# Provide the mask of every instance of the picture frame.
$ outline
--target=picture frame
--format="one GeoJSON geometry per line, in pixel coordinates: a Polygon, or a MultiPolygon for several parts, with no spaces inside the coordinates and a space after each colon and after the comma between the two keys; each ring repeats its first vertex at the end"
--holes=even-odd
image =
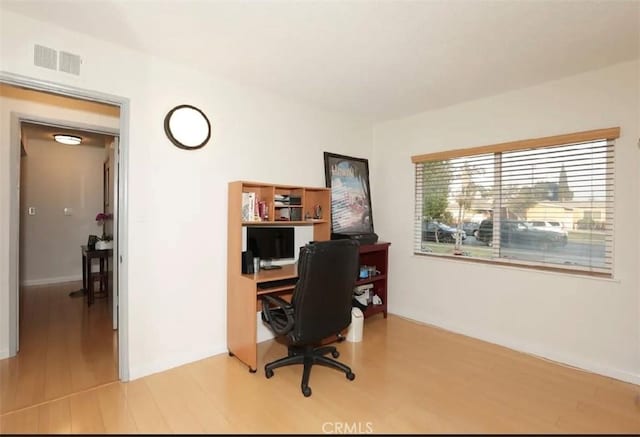
{"type": "Polygon", "coordinates": [[[353,234],[374,233],[371,199],[370,192],[368,159],[366,159],[324,152],[325,179],[326,187],[331,188],[331,225],[332,233],[353,234]]]}

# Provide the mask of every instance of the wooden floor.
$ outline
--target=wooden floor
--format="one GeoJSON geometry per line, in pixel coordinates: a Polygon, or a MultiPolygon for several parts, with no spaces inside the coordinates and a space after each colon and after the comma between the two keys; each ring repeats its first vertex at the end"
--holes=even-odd
{"type": "Polygon", "coordinates": [[[81,288],[80,282],[48,286],[26,287],[21,290],[20,351],[16,357],[0,361],[0,413],[5,413],[117,380],[117,334],[112,328],[110,305],[108,299],[96,299],[95,304],[88,308],[84,297],[72,298],[68,296],[69,292],[81,288]]]}
{"type": "MultiPolygon", "coordinates": [[[[328,368],[314,367],[311,374],[312,397],[304,398],[300,391],[301,368],[297,366],[276,369],[274,377],[267,381],[262,370],[253,375],[236,359],[223,354],[127,383],[116,382],[40,405],[0,416],[0,431],[4,433],[136,433],[319,433],[337,431],[390,433],[640,433],[640,407],[637,402],[638,386],[572,369],[469,338],[391,316],[387,320],[378,315],[366,322],[363,343],[340,343],[341,360],[351,365],[357,376],[354,382],[347,381],[343,374],[328,368]]],[[[263,364],[286,353],[285,347],[273,340],[259,345],[259,362],[263,364]]]]}

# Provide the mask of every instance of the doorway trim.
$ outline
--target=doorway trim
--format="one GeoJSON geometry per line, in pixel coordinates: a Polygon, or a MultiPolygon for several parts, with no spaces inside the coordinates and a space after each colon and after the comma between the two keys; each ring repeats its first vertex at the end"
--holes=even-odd
{"type": "MultiPolygon", "coordinates": [[[[128,332],[129,328],[128,307],[128,285],[129,281],[128,256],[128,234],[129,222],[128,218],[129,162],[129,132],[130,102],[128,98],[41,80],[0,70],[0,83],[16,86],[27,89],[55,94],[78,99],[114,105],[120,107],[119,130],[119,174],[117,219],[119,228],[117,246],[117,252],[114,256],[114,261],[118,263],[118,316],[119,320],[118,339],[118,352],[119,380],[129,381],[129,349],[128,332]]],[[[20,155],[20,141],[15,141],[19,132],[14,132],[17,116],[12,116],[10,131],[10,168],[11,188],[9,214],[10,239],[9,244],[10,255],[9,260],[9,323],[9,341],[10,355],[15,355],[17,350],[18,328],[18,296],[19,278],[17,253],[19,242],[19,201],[16,188],[20,182],[17,180],[20,155]]]]}

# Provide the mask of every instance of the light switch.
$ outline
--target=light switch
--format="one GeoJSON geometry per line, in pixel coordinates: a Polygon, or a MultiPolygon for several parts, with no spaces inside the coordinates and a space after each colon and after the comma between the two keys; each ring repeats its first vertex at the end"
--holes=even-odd
{"type": "Polygon", "coordinates": [[[36,216],[36,208],[34,207],[29,207],[28,210],[28,215],[34,216],[35,214],[36,216]]]}
{"type": "Polygon", "coordinates": [[[64,208],[64,215],[67,216],[71,216],[73,212],[73,209],[68,207],[64,208]]]}

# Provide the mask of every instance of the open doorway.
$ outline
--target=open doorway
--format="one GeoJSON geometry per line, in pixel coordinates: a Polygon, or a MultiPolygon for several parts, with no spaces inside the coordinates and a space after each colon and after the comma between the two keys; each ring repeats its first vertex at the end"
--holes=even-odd
{"type": "Polygon", "coordinates": [[[117,179],[120,173],[119,132],[121,124],[119,107],[0,83],[0,95],[4,107],[11,107],[12,139],[18,142],[21,153],[15,154],[17,171],[11,179],[17,193],[10,235],[18,241],[10,260],[16,268],[16,289],[11,322],[14,357],[0,361],[3,380],[0,407],[3,413],[120,379],[126,379],[119,362],[118,322],[120,311],[118,263],[119,199],[123,188],[117,179]],[[97,250],[110,256],[84,262],[90,234],[109,246],[97,250]],[[54,132],[82,138],[82,145],[76,146],[59,144],[53,141],[54,132]],[[95,290],[89,301],[88,288],[95,290]]]}

